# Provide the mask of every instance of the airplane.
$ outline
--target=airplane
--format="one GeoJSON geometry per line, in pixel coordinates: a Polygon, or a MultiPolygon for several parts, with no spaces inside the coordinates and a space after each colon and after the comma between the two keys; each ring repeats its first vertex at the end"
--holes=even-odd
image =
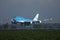
{"type": "Polygon", "coordinates": [[[32,19],[24,18],[25,17],[16,16],[11,19],[11,23],[14,24],[19,24],[17,23],[23,24],[27,24],[27,25],[35,23],[34,24],[42,23],[42,21],[45,21],[52,20],[52,18],[43,20],[38,20],[39,16],[39,14],[35,14],[37,15],[32,19]]]}
{"type": "Polygon", "coordinates": [[[33,23],[41,23],[41,20],[38,20],[39,16],[39,14],[35,14],[37,15],[32,19],[24,18],[25,17],[15,16],[15,17],[11,19],[11,23],[13,24],[22,23],[32,24],[33,23]]]}

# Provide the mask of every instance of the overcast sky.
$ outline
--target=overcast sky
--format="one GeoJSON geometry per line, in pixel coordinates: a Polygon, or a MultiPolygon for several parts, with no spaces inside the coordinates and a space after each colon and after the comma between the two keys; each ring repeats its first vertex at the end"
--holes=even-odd
{"type": "Polygon", "coordinates": [[[0,0],[0,23],[6,23],[6,22],[10,23],[10,19],[14,17],[15,16],[20,16],[33,19],[36,14],[39,13],[40,14],[39,19],[43,19],[52,18],[54,19],[51,21],[56,22],[60,22],[60,0],[0,0]]]}

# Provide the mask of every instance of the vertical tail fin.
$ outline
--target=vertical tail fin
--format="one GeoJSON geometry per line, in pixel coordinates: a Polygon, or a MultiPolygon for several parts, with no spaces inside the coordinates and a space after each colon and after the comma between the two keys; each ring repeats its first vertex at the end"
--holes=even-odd
{"type": "Polygon", "coordinates": [[[39,14],[36,14],[36,15],[33,20],[34,21],[38,21],[39,14]]]}

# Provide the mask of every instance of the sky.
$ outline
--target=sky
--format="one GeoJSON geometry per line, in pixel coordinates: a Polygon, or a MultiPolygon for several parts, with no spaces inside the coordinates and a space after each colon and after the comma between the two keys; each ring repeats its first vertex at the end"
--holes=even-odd
{"type": "Polygon", "coordinates": [[[53,18],[52,22],[59,23],[60,23],[60,0],[0,0],[0,23],[8,23],[6,22],[10,23],[11,18],[13,18],[15,16],[20,16],[28,18],[33,19],[36,14],[39,13],[40,15],[39,16],[39,20],[48,19],[49,18],[53,18]]]}

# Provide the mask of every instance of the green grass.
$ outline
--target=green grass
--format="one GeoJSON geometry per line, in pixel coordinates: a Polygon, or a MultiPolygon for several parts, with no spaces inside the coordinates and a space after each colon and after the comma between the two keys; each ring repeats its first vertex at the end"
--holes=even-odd
{"type": "Polygon", "coordinates": [[[26,29],[21,29],[19,30],[0,30],[0,40],[60,40],[60,30],[48,30],[46,29],[36,30],[28,29],[30,30],[26,29]]]}

